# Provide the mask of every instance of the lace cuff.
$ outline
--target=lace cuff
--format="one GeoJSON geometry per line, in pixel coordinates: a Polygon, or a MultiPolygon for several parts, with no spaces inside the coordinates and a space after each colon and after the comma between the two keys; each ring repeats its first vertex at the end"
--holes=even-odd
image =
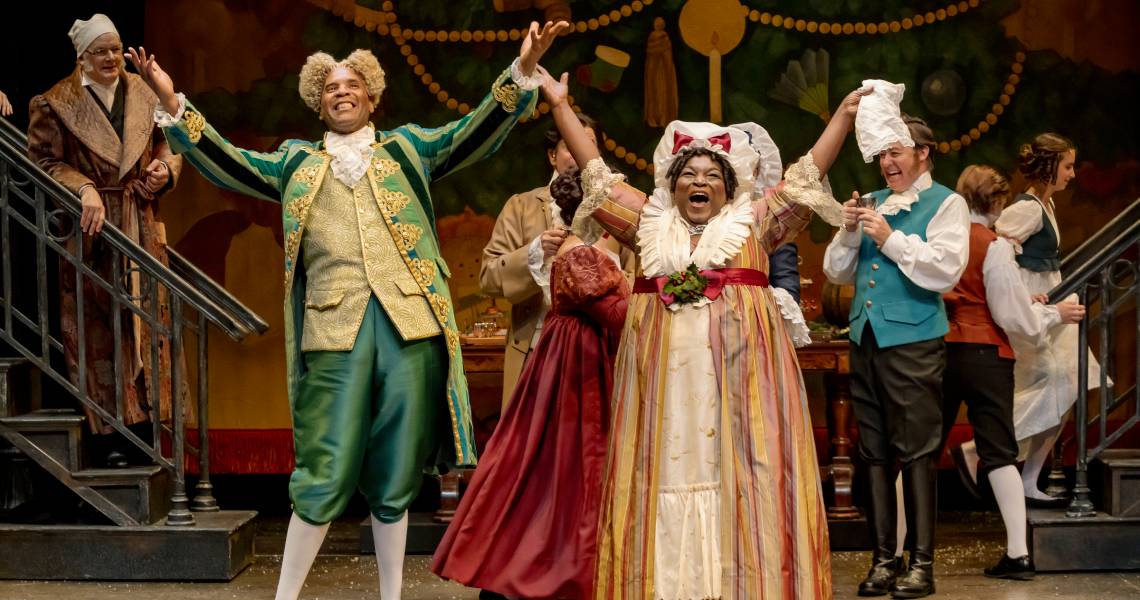
{"type": "Polygon", "coordinates": [[[825,221],[833,226],[841,226],[843,222],[842,206],[832,195],[825,190],[819,171],[809,151],[795,163],[789,167],[785,175],[783,192],[788,199],[798,204],[806,206],[816,213],[825,221]]]}
{"type": "Polygon", "coordinates": [[[582,202],[576,210],[570,227],[572,232],[580,238],[587,244],[593,244],[601,237],[602,229],[592,215],[609,197],[612,187],[625,179],[623,175],[612,172],[602,159],[598,157],[589,161],[581,174],[583,197],[582,202]]]}
{"type": "Polygon", "coordinates": [[[516,57],[510,66],[510,74],[511,78],[518,86],[522,91],[528,91],[538,89],[541,85],[543,81],[543,77],[536,69],[533,75],[529,76],[524,75],[521,71],[520,64],[520,58],[516,57]]]}
{"type": "Polygon", "coordinates": [[[789,292],[781,288],[771,287],[770,290],[782,316],[786,328],[796,348],[804,347],[811,343],[810,331],[804,319],[801,309],[789,292]]]}
{"type": "Polygon", "coordinates": [[[178,103],[178,109],[173,116],[165,110],[160,102],[156,104],[154,111],[154,122],[159,126],[164,128],[172,126],[176,124],[181,120],[186,109],[186,96],[182,93],[177,93],[178,103]]]}
{"type": "Polygon", "coordinates": [[[550,262],[546,261],[544,251],[541,244],[541,236],[537,237],[529,244],[527,252],[527,264],[529,273],[536,284],[541,288],[546,305],[550,306],[550,262]]]}

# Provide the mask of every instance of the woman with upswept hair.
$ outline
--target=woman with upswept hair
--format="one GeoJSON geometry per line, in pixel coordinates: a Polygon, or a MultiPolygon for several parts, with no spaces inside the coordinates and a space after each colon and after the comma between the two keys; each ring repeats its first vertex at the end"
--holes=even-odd
{"type": "MultiPolygon", "coordinates": [[[[1062,506],[1066,500],[1053,498],[1038,489],[1037,480],[1060,433],[1066,415],[1076,400],[1078,333],[1076,325],[1060,325],[1051,329],[1044,340],[1029,340],[1017,335],[1010,337],[1017,358],[1015,373],[1014,425],[1019,447],[1019,459],[1025,461],[1021,472],[1024,494],[1030,506],[1062,506]]],[[[1020,148],[1018,159],[1019,169],[1026,179],[1027,187],[1002,212],[995,224],[996,233],[1013,242],[1022,279],[1031,294],[1042,297],[1061,282],[1059,249],[1060,233],[1055,211],[1054,194],[1064,190],[1075,177],[1076,148],[1071,141],[1055,133],[1042,133],[1020,148]]],[[[1099,364],[1089,352],[1089,389],[1099,387],[1099,364]]],[[[969,456],[972,446],[964,445],[965,454],[969,456]]]]}

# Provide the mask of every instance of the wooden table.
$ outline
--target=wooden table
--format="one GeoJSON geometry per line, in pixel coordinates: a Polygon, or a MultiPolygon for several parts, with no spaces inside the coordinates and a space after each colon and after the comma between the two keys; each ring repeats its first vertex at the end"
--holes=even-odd
{"type": "MultiPolygon", "coordinates": [[[[823,372],[827,391],[828,409],[827,427],[831,449],[831,464],[821,466],[821,478],[833,482],[833,493],[827,506],[827,517],[832,520],[851,520],[861,517],[852,500],[852,485],[854,478],[854,466],[851,455],[852,441],[847,435],[852,422],[852,411],[848,378],[850,373],[849,346],[846,340],[816,342],[797,351],[802,372],[823,372]]],[[[462,337],[461,349],[470,392],[474,428],[478,450],[482,453],[482,445],[493,430],[501,409],[503,354],[506,341],[502,338],[471,339],[462,337]]],[[[441,507],[433,519],[439,522],[449,522],[458,504],[461,477],[469,475],[470,469],[462,469],[443,475],[441,482],[441,507]]]]}
{"type": "Polygon", "coordinates": [[[849,344],[845,339],[826,342],[815,342],[797,351],[802,372],[820,372],[824,374],[828,405],[827,427],[832,451],[830,464],[821,466],[821,479],[832,481],[833,493],[827,508],[828,519],[843,520],[858,519],[861,513],[853,506],[852,489],[854,478],[854,466],[851,456],[852,441],[848,436],[853,417],[850,395],[849,377],[850,373],[849,344]]]}

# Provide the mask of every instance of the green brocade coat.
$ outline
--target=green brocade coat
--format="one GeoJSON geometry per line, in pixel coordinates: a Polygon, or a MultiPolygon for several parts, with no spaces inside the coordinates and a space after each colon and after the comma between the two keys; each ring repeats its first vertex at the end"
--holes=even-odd
{"type": "MultiPolygon", "coordinates": [[[[405,264],[423,292],[445,336],[449,357],[447,400],[454,444],[441,447],[438,462],[456,466],[474,466],[476,459],[469,401],[452,302],[446,280],[450,273],[441,255],[429,187],[431,182],[496,152],[518,119],[533,112],[538,94],[520,89],[510,81],[509,69],[497,78],[490,93],[476,108],[461,118],[440,128],[428,129],[410,124],[389,131],[377,132],[372,164],[366,178],[405,264]]],[[[170,146],[216,186],[262,199],[281,202],[285,241],[285,333],[289,399],[292,407],[304,369],[300,347],[303,331],[307,279],[299,252],[309,208],[330,168],[331,158],[321,142],[286,140],[275,152],[255,152],[235,147],[210,126],[189,102],[180,121],[163,129],[170,146]]]]}

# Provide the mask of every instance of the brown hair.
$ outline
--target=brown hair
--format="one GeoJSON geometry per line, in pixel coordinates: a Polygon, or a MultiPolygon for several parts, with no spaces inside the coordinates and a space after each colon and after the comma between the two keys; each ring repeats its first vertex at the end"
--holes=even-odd
{"type": "Polygon", "coordinates": [[[1011,189],[1007,178],[992,167],[985,165],[969,165],[963,170],[956,184],[956,192],[964,197],[971,211],[978,214],[989,214],[994,206],[1000,201],[1004,204],[1008,203],[1011,197],[1011,189]]]}
{"type": "Polygon", "coordinates": [[[1075,146],[1069,139],[1054,133],[1047,132],[1037,135],[1032,142],[1021,146],[1018,156],[1019,170],[1030,182],[1039,182],[1051,185],[1056,183],[1057,168],[1062,156],[1070,150],[1075,150],[1075,146]]]}
{"type": "MultiPolygon", "coordinates": [[[[558,144],[563,138],[560,131],[555,127],[548,130],[544,135],[544,149],[548,152],[556,149],[558,144]]],[[[595,134],[600,134],[599,127],[597,120],[584,113],[575,111],[575,115],[584,128],[594,130],[595,134]]]]}
{"type": "Polygon", "coordinates": [[[928,170],[933,170],[933,159],[937,144],[931,129],[924,120],[918,117],[914,117],[904,113],[900,115],[908,130],[910,135],[915,144],[915,151],[922,147],[927,147],[928,151],[927,160],[928,170]]]}
{"type": "Polygon", "coordinates": [[[564,224],[568,226],[573,222],[574,216],[583,198],[583,191],[581,187],[580,172],[576,166],[571,166],[566,173],[559,174],[548,186],[551,195],[560,211],[560,216],[564,224]]]}

